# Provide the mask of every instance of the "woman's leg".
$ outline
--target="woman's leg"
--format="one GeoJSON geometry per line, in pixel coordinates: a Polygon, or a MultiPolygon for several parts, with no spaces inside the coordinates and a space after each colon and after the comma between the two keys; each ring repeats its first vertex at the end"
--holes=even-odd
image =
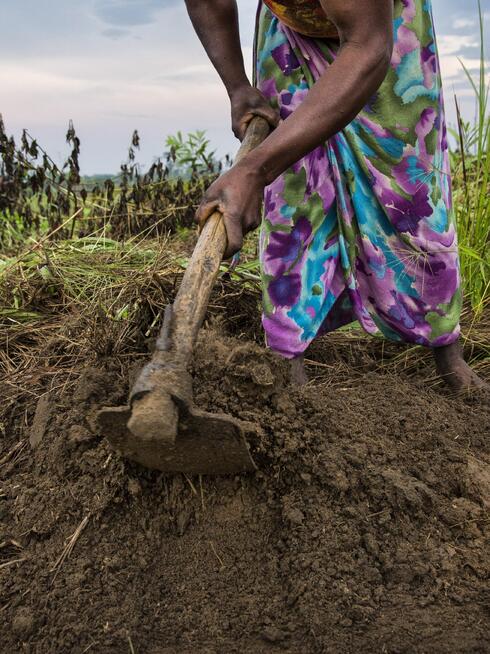
{"type": "Polygon", "coordinates": [[[304,355],[301,355],[290,360],[290,379],[291,383],[295,386],[304,386],[308,381],[307,375],[305,370],[304,361],[304,355]]]}
{"type": "MultiPolygon", "coordinates": [[[[459,341],[443,347],[432,348],[437,372],[443,381],[454,390],[458,392],[473,388],[482,388],[488,386],[471,368],[465,361],[459,341]]],[[[290,362],[290,377],[291,383],[295,386],[304,386],[308,381],[304,363],[304,356],[302,355],[292,359],[290,362]]]]}
{"type": "Polygon", "coordinates": [[[437,371],[442,380],[446,382],[450,387],[459,392],[469,388],[480,388],[486,385],[464,360],[463,356],[462,347],[458,341],[449,345],[433,348],[433,352],[437,371]]]}
{"type": "MultiPolygon", "coordinates": [[[[268,346],[282,357],[292,360],[293,376],[296,382],[304,383],[305,378],[299,358],[328,321],[330,331],[355,319],[349,299],[344,292],[346,283],[341,260],[341,248],[339,240],[337,201],[334,181],[326,143],[316,148],[266,188],[260,243],[260,255],[263,290],[263,325],[268,346]]],[[[264,6],[259,18],[256,47],[258,87],[284,119],[300,105],[314,81],[301,51],[297,51],[276,20],[264,6]]]]}

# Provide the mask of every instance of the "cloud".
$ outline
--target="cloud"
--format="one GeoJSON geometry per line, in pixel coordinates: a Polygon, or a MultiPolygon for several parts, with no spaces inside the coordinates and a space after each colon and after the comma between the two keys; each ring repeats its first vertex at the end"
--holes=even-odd
{"type": "Polygon", "coordinates": [[[474,36],[462,35],[458,36],[454,35],[439,34],[438,39],[438,49],[441,56],[443,57],[460,54],[462,50],[469,48],[473,48],[478,46],[478,42],[474,36]]]}
{"type": "Polygon", "coordinates": [[[469,28],[471,29],[476,27],[476,21],[473,19],[465,17],[459,17],[461,18],[456,18],[453,22],[453,29],[457,31],[458,30],[469,28]]]}
{"type": "Polygon", "coordinates": [[[179,84],[185,84],[194,83],[201,84],[211,82],[216,83],[218,75],[210,63],[204,63],[202,64],[192,65],[170,71],[157,75],[155,79],[159,82],[175,82],[179,84]]]}
{"type": "Polygon", "coordinates": [[[97,18],[106,24],[123,27],[149,24],[155,21],[157,13],[167,8],[175,6],[179,4],[179,0],[97,0],[94,6],[94,13],[97,18]]]}
{"type": "Polygon", "coordinates": [[[480,43],[473,43],[475,44],[462,47],[461,50],[457,53],[460,59],[464,60],[469,59],[475,59],[479,60],[481,51],[480,43]]]}
{"type": "Polygon", "coordinates": [[[129,35],[131,31],[127,30],[118,28],[109,28],[102,31],[101,34],[106,37],[115,40],[122,38],[129,35]]]}

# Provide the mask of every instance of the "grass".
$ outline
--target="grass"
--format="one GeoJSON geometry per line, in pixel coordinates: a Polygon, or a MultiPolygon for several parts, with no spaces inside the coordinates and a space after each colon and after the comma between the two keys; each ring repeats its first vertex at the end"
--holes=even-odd
{"type": "MultiPolygon", "coordinates": [[[[68,324],[78,340],[77,353],[87,349],[100,354],[135,351],[144,340],[156,334],[164,307],[171,302],[188,260],[186,252],[193,248],[193,240],[176,236],[170,239],[132,239],[123,243],[101,236],[42,243],[39,248],[21,256],[0,261],[0,323],[3,327],[3,339],[9,340],[8,352],[13,353],[15,341],[22,335],[32,337],[41,326],[50,325],[61,334],[66,331],[60,325],[68,324]],[[100,328],[101,334],[94,340],[94,335],[100,328]]],[[[254,339],[259,333],[260,276],[254,250],[255,240],[249,237],[246,257],[231,271],[224,263],[210,307],[211,314],[225,316],[231,333],[243,333],[254,339]]],[[[477,317],[468,307],[464,313],[465,340],[475,359],[490,358],[490,326],[487,322],[488,311],[477,317]]],[[[39,334],[43,341],[48,334],[41,330],[39,334]]]]}
{"type": "Polygon", "coordinates": [[[461,61],[463,68],[475,95],[476,107],[474,124],[466,122],[462,118],[457,100],[456,104],[458,123],[457,130],[453,132],[458,144],[458,151],[452,155],[452,163],[454,188],[453,192],[460,248],[461,268],[466,297],[476,315],[480,316],[488,304],[490,293],[490,117],[488,111],[489,88],[485,78],[486,67],[482,12],[479,4],[480,34],[480,69],[476,80],[461,61]]]}
{"type": "MultiPolygon", "coordinates": [[[[123,243],[98,235],[83,238],[41,242],[37,248],[16,256],[0,260],[0,377],[5,385],[4,399],[15,404],[19,393],[35,394],[39,384],[76,374],[80,362],[86,365],[103,357],[124,357],[147,353],[158,331],[165,306],[172,300],[188,260],[186,255],[193,245],[189,238],[143,239],[132,238],[123,243]]],[[[209,306],[210,316],[224,321],[226,331],[236,334],[245,331],[252,339],[259,335],[259,281],[246,262],[230,275],[223,269],[209,306]]]]}

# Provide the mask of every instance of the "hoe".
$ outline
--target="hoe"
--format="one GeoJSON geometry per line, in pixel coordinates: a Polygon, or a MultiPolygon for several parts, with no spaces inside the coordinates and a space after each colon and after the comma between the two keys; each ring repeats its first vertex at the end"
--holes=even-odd
{"type": "MultiPolygon", "coordinates": [[[[114,448],[124,456],[147,467],[170,473],[207,474],[234,474],[255,470],[255,465],[249,451],[241,423],[229,415],[206,413],[193,405],[192,380],[189,369],[197,336],[205,315],[209,299],[227,244],[225,228],[221,212],[215,212],[205,223],[173,304],[167,307],[162,327],[151,360],[144,366],[130,393],[128,405],[101,409],[97,417],[98,426],[114,448]]],[[[269,132],[268,122],[256,116],[250,123],[236,158],[237,162],[266,138],[269,132]]]]}

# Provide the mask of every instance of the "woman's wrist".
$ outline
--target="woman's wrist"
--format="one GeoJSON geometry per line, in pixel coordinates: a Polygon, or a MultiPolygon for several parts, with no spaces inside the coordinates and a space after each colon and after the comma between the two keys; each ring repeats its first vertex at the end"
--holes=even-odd
{"type": "Polygon", "coordinates": [[[260,180],[260,184],[264,187],[270,184],[281,174],[282,170],[276,170],[270,161],[266,149],[262,147],[265,144],[261,144],[241,161],[240,164],[245,164],[246,170],[258,180],[260,180]]]}
{"type": "Polygon", "coordinates": [[[242,92],[246,92],[253,88],[250,82],[246,76],[245,79],[226,86],[227,93],[230,99],[231,100],[242,92]]]}
{"type": "Polygon", "coordinates": [[[256,166],[253,157],[253,152],[242,158],[238,163],[233,166],[233,168],[239,170],[242,175],[249,181],[250,185],[256,188],[257,190],[262,191],[268,183],[265,178],[262,170],[256,166]]]}

